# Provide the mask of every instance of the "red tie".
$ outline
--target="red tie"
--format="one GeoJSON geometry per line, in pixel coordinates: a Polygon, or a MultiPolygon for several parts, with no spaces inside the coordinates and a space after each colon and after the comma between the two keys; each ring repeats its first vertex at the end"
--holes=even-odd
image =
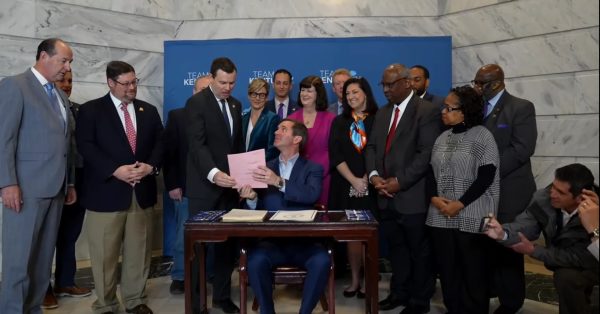
{"type": "Polygon", "coordinates": [[[133,125],[133,123],[129,113],[127,109],[127,105],[126,103],[122,103],[121,105],[121,109],[124,113],[125,127],[127,138],[133,153],[135,154],[136,150],[136,131],[133,125]]]}
{"type": "Polygon", "coordinates": [[[385,154],[383,155],[386,155],[389,151],[390,150],[392,141],[395,135],[396,128],[399,116],[400,111],[399,107],[396,107],[394,112],[394,116],[392,124],[388,133],[388,135],[386,139],[385,154]]]}

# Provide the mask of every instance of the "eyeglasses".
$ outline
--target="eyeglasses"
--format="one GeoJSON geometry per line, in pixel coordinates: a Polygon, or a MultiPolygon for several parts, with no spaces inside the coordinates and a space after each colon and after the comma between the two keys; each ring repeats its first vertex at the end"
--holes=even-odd
{"type": "Polygon", "coordinates": [[[475,80],[471,80],[470,82],[474,87],[477,86],[483,87],[488,84],[493,82],[497,80],[483,81],[475,80]]]}
{"type": "Polygon", "coordinates": [[[453,112],[454,111],[462,111],[462,108],[460,107],[451,107],[447,105],[444,105],[442,109],[443,112],[444,110],[448,112],[449,113],[453,112]]]}
{"type": "Polygon", "coordinates": [[[264,99],[267,97],[267,93],[261,93],[252,92],[248,93],[249,97],[253,98],[264,99]]]}
{"type": "Polygon", "coordinates": [[[128,87],[133,86],[137,86],[140,80],[141,79],[136,78],[136,79],[130,82],[120,82],[117,80],[112,80],[115,82],[123,86],[128,87]]]}
{"type": "Polygon", "coordinates": [[[392,82],[386,83],[388,82],[383,82],[383,81],[378,84],[384,89],[390,89],[394,87],[396,83],[402,80],[407,79],[409,79],[406,77],[402,77],[392,82]]]}

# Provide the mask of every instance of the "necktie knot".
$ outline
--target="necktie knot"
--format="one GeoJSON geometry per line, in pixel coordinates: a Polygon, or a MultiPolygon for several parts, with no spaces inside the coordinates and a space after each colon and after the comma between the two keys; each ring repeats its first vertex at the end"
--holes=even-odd
{"type": "Polygon", "coordinates": [[[122,109],[120,110],[127,111],[127,103],[121,103],[120,108],[122,109]]]}
{"type": "Polygon", "coordinates": [[[54,89],[54,85],[51,83],[46,83],[44,86],[47,92],[48,93],[52,93],[53,89],[54,89]]]}

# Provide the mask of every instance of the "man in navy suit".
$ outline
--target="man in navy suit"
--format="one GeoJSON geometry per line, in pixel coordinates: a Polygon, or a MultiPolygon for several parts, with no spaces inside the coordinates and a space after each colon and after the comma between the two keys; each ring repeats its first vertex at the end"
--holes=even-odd
{"type": "MultiPolygon", "coordinates": [[[[500,155],[500,197],[497,220],[503,224],[513,222],[518,215],[525,210],[536,190],[536,186],[532,171],[530,158],[535,150],[537,135],[536,117],[534,105],[530,101],[513,96],[505,90],[503,69],[497,64],[488,64],[479,69],[472,83],[474,87],[484,98],[484,126],[490,130],[496,141],[500,155]]],[[[523,305],[525,294],[524,259],[522,255],[500,245],[495,245],[491,248],[492,260],[492,292],[497,294],[501,305],[494,313],[499,314],[507,314],[516,313],[523,305]]]]}
{"type": "Polygon", "coordinates": [[[0,82],[0,186],[3,205],[2,232],[2,283],[0,298],[0,310],[4,314],[31,313],[41,313],[40,307],[49,283],[53,256],[63,204],[73,204],[77,198],[74,186],[74,174],[69,164],[71,131],[71,122],[67,96],[54,86],[54,82],[61,80],[70,69],[74,54],[68,44],[57,38],[43,40],[38,46],[35,65],[19,75],[7,77],[0,82]]]}
{"type": "MultiPolygon", "coordinates": [[[[165,153],[163,171],[164,184],[170,198],[173,202],[173,206],[175,219],[175,238],[173,260],[173,266],[171,270],[171,274],[172,282],[170,286],[170,294],[184,294],[184,224],[188,217],[188,200],[186,196],[186,164],[188,149],[186,125],[185,124],[185,112],[184,108],[178,108],[170,111],[168,117],[165,129],[165,153]]],[[[196,79],[193,90],[193,95],[207,88],[212,80],[212,76],[208,75],[196,79]]]]}
{"type": "Polygon", "coordinates": [[[266,103],[266,109],[275,113],[278,114],[279,118],[283,119],[298,109],[296,101],[290,98],[289,95],[293,87],[292,82],[292,75],[287,69],[279,69],[274,72],[273,79],[274,98],[266,103]]]}
{"type": "MultiPolygon", "coordinates": [[[[296,121],[285,119],[278,126],[275,136],[274,144],[280,152],[279,157],[268,162],[266,167],[261,167],[253,172],[253,178],[268,185],[267,189],[257,193],[247,185],[240,189],[240,196],[247,199],[247,204],[251,209],[262,208],[270,211],[283,210],[297,210],[313,208],[320,195],[323,170],[321,166],[317,164],[300,157],[300,152],[307,140],[308,131],[304,125],[296,121]]],[[[304,239],[263,239],[249,252],[248,263],[248,278],[260,306],[260,314],[274,314],[272,275],[273,268],[282,265],[293,265],[307,269],[307,276],[304,283],[302,301],[299,313],[308,314],[312,312],[325,288],[330,266],[330,259],[325,247],[317,241],[304,239]]]]}
{"type": "Polygon", "coordinates": [[[428,90],[430,83],[430,75],[429,70],[425,67],[421,65],[415,65],[410,68],[411,80],[411,85],[419,97],[432,103],[440,108],[442,108],[444,104],[444,97],[441,97],[428,92],[428,90]]]}
{"type": "Polygon", "coordinates": [[[120,285],[122,300],[128,313],[151,314],[151,310],[146,305],[145,289],[149,271],[153,236],[153,206],[157,200],[157,189],[155,176],[162,161],[163,153],[162,133],[163,127],[157,108],[146,102],[136,99],[138,80],[134,69],[130,64],[120,61],[112,61],[107,64],[106,73],[109,94],[88,102],[80,107],[77,123],[77,143],[86,171],[83,184],[82,203],[87,209],[86,227],[90,252],[90,257],[97,299],[91,306],[95,314],[119,312],[119,302],[116,295],[117,269],[121,247],[123,258],[120,285]]]}
{"type": "Polygon", "coordinates": [[[332,75],[332,89],[336,97],[336,101],[330,104],[329,105],[327,110],[336,116],[341,114],[343,110],[342,107],[342,101],[343,95],[342,95],[344,83],[353,76],[347,68],[341,68],[334,71],[332,75]]]}
{"type": "MultiPolygon", "coordinates": [[[[229,174],[227,155],[244,152],[241,119],[241,103],[231,95],[236,82],[237,70],[235,65],[230,59],[222,57],[213,60],[210,71],[213,79],[209,87],[189,98],[185,107],[186,123],[189,149],[187,161],[186,195],[189,201],[189,213],[192,217],[200,210],[229,210],[239,205],[239,196],[236,190],[231,188],[237,183],[229,174]]],[[[230,240],[223,243],[216,243],[214,247],[215,256],[219,256],[219,262],[215,263],[212,295],[213,307],[221,308],[225,313],[239,313],[239,308],[231,301],[231,276],[234,266],[236,251],[235,243],[230,240]]],[[[191,280],[193,305],[199,305],[199,297],[196,271],[198,266],[194,266],[191,280]]],[[[200,311],[194,307],[194,312],[200,311]]]]}

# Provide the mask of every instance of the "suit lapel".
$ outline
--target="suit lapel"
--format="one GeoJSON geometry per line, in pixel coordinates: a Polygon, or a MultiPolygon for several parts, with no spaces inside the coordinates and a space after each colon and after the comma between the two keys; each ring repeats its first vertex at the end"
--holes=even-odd
{"type": "Polygon", "coordinates": [[[138,151],[140,147],[139,143],[144,143],[141,139],[144,133],[139,130],[144,130],[146,127],[146,123],[147,123],[145,114],[144,109],[137,100],[134,100],[133,103],[134,109],[134,113],[136,117],[136,125],[137,123],[136,132],[136,151],[138,151]]]}
{"type": "Polygon", "coordinates": [[[401,118],[397,126],[395,135],[393,141],[396,141],[400,134],[407,132],[413,124],[417,110],[419,97],[415,95],[409,101],[401,118]]]}
{"type": "MultiPolygon", "coordinates": [[[[26,77],[30,86],[30,88],[33,92],[37,94],[35,99],[43,99],[43,110],[47,111],[46,116],[50,118],[53,123],[56,127],[60,127],[64,131],[63,121],[60,120],[52,106],[44,87],[30,69],[26,73],[26,77]]],[[[57,96],[61,94],[57,92],[57,96]]]]}
{"type": "Polygon", "coordinates": [[[505,90],[502,95],[498,100],[492,111],[485,119],[484,123],[487,128],[491,130],[496,128],[497,124],[497,121],[500,114],[504,107],[505,102],[506,102],[508,97],[510,97],[510,96],[506,90],[505,90]]]}

